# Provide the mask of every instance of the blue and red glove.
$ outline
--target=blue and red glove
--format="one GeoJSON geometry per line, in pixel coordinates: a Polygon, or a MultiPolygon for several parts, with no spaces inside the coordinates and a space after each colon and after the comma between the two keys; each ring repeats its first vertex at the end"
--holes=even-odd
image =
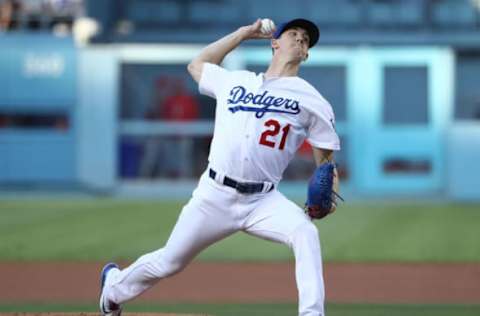
{"type": "Polygon", "coordinates": [[[335,211],[336,205],[336,197],[343,201],[343,199],[334,189],[334,179],[336,172],[334,162],[328,162],[317,167],[309,181],[308,187],[307,200],[305,206],[305,212],[313,219],[320,219],[335,211]]]}

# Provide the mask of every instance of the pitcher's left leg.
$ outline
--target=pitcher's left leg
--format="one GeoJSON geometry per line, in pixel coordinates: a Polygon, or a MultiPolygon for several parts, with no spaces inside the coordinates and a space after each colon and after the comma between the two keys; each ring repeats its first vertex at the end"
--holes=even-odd
{"type": "Polygon", "coordinates": [[[308,216],[304,214],[303,210],[284,196],[279,191],[273,191],[265,196],[259,203],[255,210],[250,213],[244,225],[244,230],[248,233],[261,238],[288,245],[293,250],[295,257],[295,266],[296,280],[299,298],[299,316],[324,316],[324,299],[325,295],[323,274],[320,243],[317,229],[308,216]]]}
{"type": "Polygon", "coordinates": [[[296,280],[299,293],[299,314],[302,316],[321,316],[325,315],[324,310],[324,300],[325,294],[320,243],[316,226],[311,222],[306,222],[303,224],[299,225],[295,231],[291,236],[291,246],[295,254],[296,268],[296,280]]]}

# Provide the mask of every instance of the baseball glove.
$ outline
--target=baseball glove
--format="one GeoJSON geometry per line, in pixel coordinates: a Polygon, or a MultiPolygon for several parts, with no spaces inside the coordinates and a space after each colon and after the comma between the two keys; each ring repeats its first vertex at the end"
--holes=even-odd
{"type": "Polygon", "coordinates": [[[336,182],[336,168],[334,162],[328,162],[319,166],[314,172],[309,181],[307,199],[305,206],[305,212],[313,219],[320,219],[335,211],[337,201],[337,197],[343,201],[343,198],[335,192],[336,182]]]}

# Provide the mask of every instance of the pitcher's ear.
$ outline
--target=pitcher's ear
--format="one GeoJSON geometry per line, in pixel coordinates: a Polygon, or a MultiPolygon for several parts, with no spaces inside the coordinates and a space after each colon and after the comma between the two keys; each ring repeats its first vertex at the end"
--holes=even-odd
{"type": "Polygon", "coordinates": [[[276,39],[271,39],[271,46],[273,50],[274,48],[274,50],[278,48],[279,44],[278,45],[278,40],[276,39]]]}

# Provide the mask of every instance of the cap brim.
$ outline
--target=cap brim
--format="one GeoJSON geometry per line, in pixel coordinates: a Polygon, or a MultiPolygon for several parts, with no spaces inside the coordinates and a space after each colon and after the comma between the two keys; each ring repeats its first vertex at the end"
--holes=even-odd
{"type": "Polygon", "coordinates": [[[313,47],[318,41],[320,33],[318,27],[312,22],[308,20],[304,19],[295,19],[285,23],[281,24],[276,31],[273,38],[279,38],[283,32],[289,29],[294,27],[298,27],[306,30],[308,34],[310,39],[309,44],[309,48],[313,47]]]}

